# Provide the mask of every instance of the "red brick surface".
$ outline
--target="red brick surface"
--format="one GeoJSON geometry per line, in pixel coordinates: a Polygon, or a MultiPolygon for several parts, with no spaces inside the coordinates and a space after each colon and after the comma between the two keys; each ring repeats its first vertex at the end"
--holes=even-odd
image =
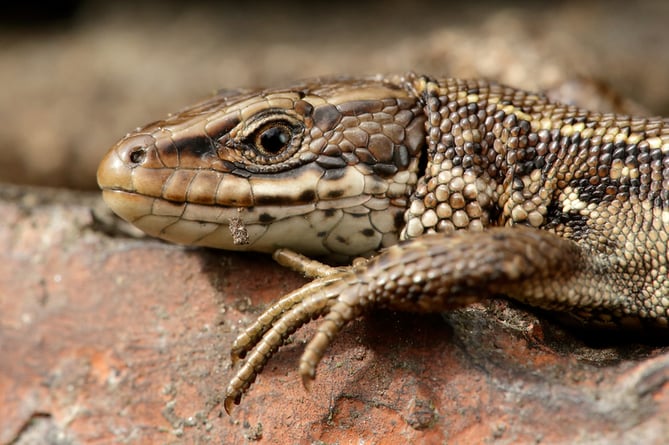
{"type": "Polygon", "coordinates": [[[222,412],[221,397],[231,373],[228,350],[237,332],[275,298],[305,282],[301,277],[285,271],[266,257],[187,248],[119,235],[108,223],[97,195],[4,186],[0,195],[0,355],[0,443],[30,443],[30,439],[60,443],[350,443],[664,443],[669,433],[669,353],[666,347],[629,345],[614,341],[592,348],[537,317],[499,301],[442,317],[378,312],[355,322],[338,337],[326,355],[310,393],[301,387],[295,366],[305,340],[315,331],[313,325],[299,331],[292,342],[280,350],[230,417],[222,412]]]}

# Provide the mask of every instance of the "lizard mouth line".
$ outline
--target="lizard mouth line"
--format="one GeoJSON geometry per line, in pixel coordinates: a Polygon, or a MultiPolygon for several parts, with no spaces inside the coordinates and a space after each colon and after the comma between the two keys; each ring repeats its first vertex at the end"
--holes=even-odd
{"type": "MultiPolygon", "coordinates": [[[[257,222],[268,223],[282,216],[306,215],[316,210],[334,212],[339,210],[354,214],[364,214],[369,212],[364,207],[373,197],[365,194],[357,196],[327,200],[303,204],[297,204],[287,201],[283,203],[271,204],[263,204],[247,206],[230,204],[195,202],[188,200],[178,200],[165,198],[119,188],[103,188],[102,191],[104,200],[118,215],[132,222],[136,220],[126,218],[127,210],[140,205],[147,206],[147,212],[140,212],[139,216],[149,215],[178,216],[189,220],[187,208],[197,208],[203,211],[211,211],[211,215],[200,214],[200,221],[213,222],[219,221],[219,217],[212,217],[215,212],[232,210],[238,213],[259,214],[257,222]]],[[[375,202],[374,207],[380,204],[375,202]]]]}
{"type": "Polygon", "coordinates": [[[338,245],[354,243],[361,248],[361,254],[366,253],[381,242],[388,225],[374,215],[375,211],[364,206],[372,199],[368,195],[301,205],[262,205],[250,207],[228,206],[187,202],[174,202],[166,199],[118,189],[103,189],[103,200],[119,216],[152,236],[181,244],[201,245],[232,250],[252,250],[268,252],[300,242],[305,244],[304,250],[314,255],[329,255],[344,249],[338,245]],[[350,227],[360,227],[357,236],[351,236],[350,227]]]}
{"type": "MultiPolygon", "coordinates": [[[[153,216],[162,217],[177,217],[184,220],[210,223],[227,224],[229,218],[240,217],[243,213],[245,222],[267,224],[279,219],[299,215],[305,215],[317,210],[319,206],[315,203],[294,206],[278,205],[239,206],[214,203],[202,203],[185,200],[173,200],[118,188],[103,189],[103,197],[105,201],[118,215],[132,223],[136,223],[141,218],[153,216]]],[[[343,202],[340,207],[345,207],[343,202]]]]}
{"type": "Polygon", "coordinates": [[[162,197],[130,190],[120,187],[101,187],[102,194],[116,194],[126,196],[131,196],[142,197],[148,199],[163,201],[170,204],[177,205],[182,205],[189,204],[205,206],[213,208],[217,207],[222,208],[234,208],[236,209],[243,208],[243,206],[239,206],[216,203],[194,202],[187,199],[170,199],[162,197]]]}

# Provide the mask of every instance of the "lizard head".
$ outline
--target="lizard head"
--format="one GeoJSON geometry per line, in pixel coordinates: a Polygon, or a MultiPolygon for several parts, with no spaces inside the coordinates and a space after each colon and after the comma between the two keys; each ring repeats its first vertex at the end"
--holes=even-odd
{"type": "Polygon", "coordinates": [[[322,79],[276,90],[224,91],[210,99],[130,133],[110,149],[99,166],[97,177],[105,200],[115,213],[151,235],[174,242],[235,250],[272,251],[283,246],[310,255],[345,256],[363,255],[396,242],[409,196],[415,188],[420,152],[425,140],[425,119],[420,103],[399,81],[372,79],[322,79]]]}

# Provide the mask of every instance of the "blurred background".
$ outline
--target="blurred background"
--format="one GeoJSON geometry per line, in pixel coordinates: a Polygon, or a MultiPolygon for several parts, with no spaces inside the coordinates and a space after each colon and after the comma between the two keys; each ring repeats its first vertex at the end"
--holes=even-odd
{"type": "Polygon", "coordinates": [[[342,1],[331,4],[312,2],[185,2],[171,1],[114,2],[71,0],[56,2],[15,1],[0,14],[0,182],[95,189],[95,172],[99,159],[113,143],[131,129],[175,111],[221,88],[277,85],[301,78],[330,74],[367,74],[414,71],[436,75],[490,78],[527,89],[550,90],[584,82],[599,95],[629,98],[651,114],[669,114],[669,1],[575,1],[455,2],[443,1],[342,1]]]}

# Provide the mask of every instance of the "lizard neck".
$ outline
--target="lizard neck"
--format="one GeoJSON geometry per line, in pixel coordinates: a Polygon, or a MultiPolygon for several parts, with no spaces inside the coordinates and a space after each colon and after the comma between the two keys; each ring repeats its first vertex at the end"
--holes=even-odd
{"type": "Polygon", "coordinates": [[[401,239],[414,238],[424,233],[437,232],[447,233],[462,229],[480,231],[499,218],[499,208],[503,204],[499,187],[500,179],[508,173],[507,149],[493,133],[495,123],[490,112],[499,102],[501,96],[486,83],[453,79],[433,80],[426,77],[409,76],[406,87],[421,100],[426,117],[425,128],[426,139],[423,169],[405,215],[406,224],[401,234],[401,239]]]}

